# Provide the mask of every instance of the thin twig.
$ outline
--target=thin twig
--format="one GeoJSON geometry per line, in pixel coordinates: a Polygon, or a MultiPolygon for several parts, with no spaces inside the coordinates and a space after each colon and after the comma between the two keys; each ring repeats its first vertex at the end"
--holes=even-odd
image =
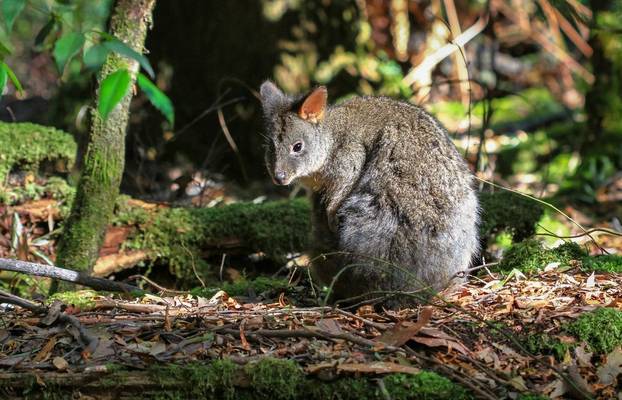
{"type": "Polygon", "coordinates": [[[622,233],[611,229],[605,228],[592,228],[580,234],[574,235],[565,236],[557,235],[553,233],[536,233],[536,235],[556,237],[556,238],[563,239],[580,238],[585,236],[589,236],[589,234],[594,233],[601,232],[605,234],[622,237],[622,233]]]}
{"type": "Polygon", "coordinates": [[[162,286],[151,280],[145,276],[140,274],[136,274],[138,275],[133,275],[127,278],[129,280],[141,279],[143,280],[158,290],[162,292],[177,294],[186,294],[191,293],[187,291],[183,291],[168,289],[162,286]]]}

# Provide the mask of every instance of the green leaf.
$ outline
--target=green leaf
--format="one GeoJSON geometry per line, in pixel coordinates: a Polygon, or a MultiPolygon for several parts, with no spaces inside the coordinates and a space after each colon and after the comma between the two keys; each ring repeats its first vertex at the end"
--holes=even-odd
{"type": "Polygon", "coordinates": [[[101,44],[110,50],[118,53],[129,58],[136,60],[149,75],[153,79],[155,76],[153,69],[147,58],[144,55],[137,52],[116,38],[112,38],[111,40],[106,40],[101,44]]]}
{"type": "Polygon", "coordinates": [[[84,63],[87,68],[94,69],[98,69],[104,63],[109,52],[109,50],[100,44],[96,44],[87,49],[84,54],[83,59],[84,63]]]}
{"type": "Polygon", "coordinates": [[[53,52],[53,53],[58,69],[61,74],[64,72],[65,67],[69,60],[79,52],[85,42],[85,38],[83,34],[78,32],[72,32],[62,36],[56,43],[53,52]]]}
{"type": "Polygon", "coordinates": [[[102,81],[100,89],[98,109],[99,113],[104,120],[106,120],[109,114],[127,93],[130,86],[130,75],[127,69],[120,69],[110,74],[102,81]]]}
{"type": "Polygon", "coordinates": [[[5,63],[3,62],[1,63],[0,64],[0,97],[2,96],[4,88],[5,88],[7,81],[7,72],[5,68],[5,63]]]}
{"type": "Polygon", "coordinates": [[[12,30],[13,25],[16,18],[21,12],[25,6],[27,0],[2,0],[2,12],[7,30],[10,33],[12,30]]]}
{"type": "Polygon", "coordinates": [[[3,66],[9,78],[17,90],[20,94],[23,94],[23,88],[19,80],[15,74],[11,69],[6,63],[3,63],[3,66]]]}
{"type": "Polygon", "coordinates": [[[0,43],[0,60],[2,60],[7,56],[11,54],[11,50],[5,45],[1,42],[0,43]]]}
{"type": "Polygon", "coordinates": [[[144,92],[150,101],[165,117],[172,126],[174,125],[174,120],[175,118],[173,105],[169,97],[165,94],[152,82],[144,75],[139,73],[137,80],[139,86],[144,92]]]}
{"type": "Polygon", "coordinates": [[[41,29],[37,34],[35,38],[34,44],[35,46],[39,46],[43,44],[45,40],[52,30],[56,24],[56,17],[55,19],[53,15],[49,20],[41,29]]]}

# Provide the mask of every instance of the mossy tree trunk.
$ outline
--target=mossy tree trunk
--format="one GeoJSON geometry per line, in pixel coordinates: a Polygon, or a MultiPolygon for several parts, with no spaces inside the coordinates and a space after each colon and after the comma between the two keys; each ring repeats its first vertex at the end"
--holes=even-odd
{"type": "MultiPolygon", "coordinates": [[[[58,246],[57,265],[74,270],[90,272],[97,258],[103,239],[106,227],[111,219],[121,180],[125,161],[125,135],[129,117],[129,106],[134,91],[130,90],[105,120],[101,118],[95,106],[91,111],[92,116],[89,139],[75,199],[71,213],[64,226],[64,230],[58,246]]],[[[148,27],[150,28],[155,0],[117,0],[111,21],[111,33],[136,51],[142,54],[148,27]]],[[[111,52],[102,68],[99,78],[100,84],[107,75],[122,68],[129,69],[133,87],[139,67],[136,61],[111,52]]],[[[95,96],[98,105],[100,88],[95,96]]]]}

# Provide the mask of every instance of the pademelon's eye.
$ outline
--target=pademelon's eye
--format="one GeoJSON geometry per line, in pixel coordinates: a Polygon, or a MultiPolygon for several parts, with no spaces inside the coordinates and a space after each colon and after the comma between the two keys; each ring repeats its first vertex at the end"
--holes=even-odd
{"type": "Polygon", "coordinates": [[[303,148],[303,143],[300,141],[299,141],[295,143],[294,144],[292,147],[292,152],[295,153],[299,153],[303,148]]]}

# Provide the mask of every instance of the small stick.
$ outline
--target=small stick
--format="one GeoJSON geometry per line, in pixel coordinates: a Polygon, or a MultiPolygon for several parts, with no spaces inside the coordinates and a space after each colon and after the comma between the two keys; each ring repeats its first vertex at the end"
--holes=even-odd
{"type": "Polygon", "coordinates": [[[183,291],[168,289],[162,286],[151,280],[145,276],[140,274],[136,274],[138,275],[133,275],[126,279],[130,280],[141,279],[148,283],[150,285],[162,292],[176,294],[186,294],[190,293],[187,291],[183,291]]]}
{"type": "Polygon", "coordinates": [[[138,292],[142,292],[139,288],[125,283],[99,278],[89,276],[80,272],[53,266],[11,259],[0,258],[0,270],[4,270],[23,273],[30,275],[47,277],[51,278],[79,284],[85,286],[98,290],[129,293],[134,291],[138,292]]]}

